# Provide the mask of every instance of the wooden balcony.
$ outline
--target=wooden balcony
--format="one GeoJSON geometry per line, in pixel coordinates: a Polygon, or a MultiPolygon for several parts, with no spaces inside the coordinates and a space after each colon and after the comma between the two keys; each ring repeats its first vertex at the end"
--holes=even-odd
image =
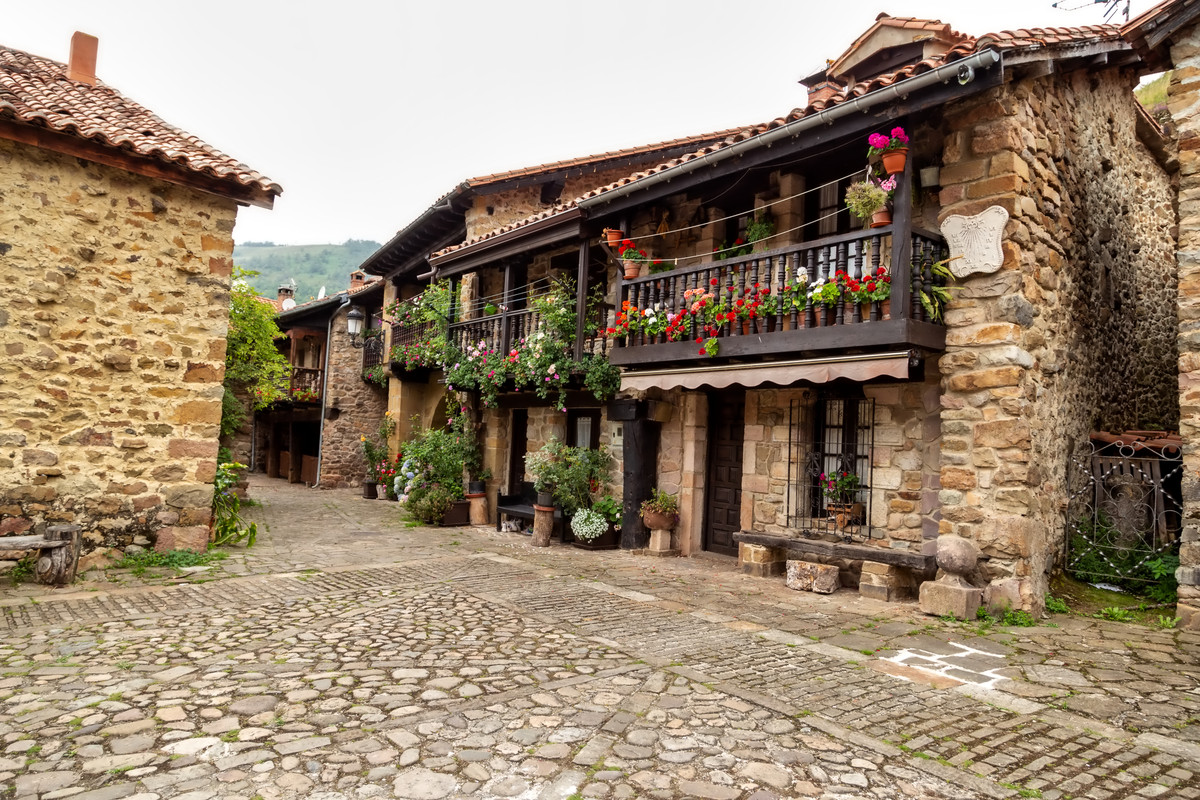
{"type": "MultiPolygon", "coordinates": [[[[484,349],[506,353],[539,331],[539,314],[533,308],[511,311],[503,311],[497,314],[450,324],[450,342],[463,352],[468,346],[477,347],[482,344],[484,349]]],[[[577,361],[585,352],[600,355],[607,354],[613,344],[601,334],[610,314],[602,312],[602,317],[597,322],[596,331],[576,338],[575,355],[577,361]]]]}
{"type": "MultiPolygon", "coordinates": [[[[893,279],[889,311],[878,302],[863,306],[840,303],[831,311],[802,297],[802,307],[779,308],[744,325],[741,320],[725,321],[718,333],[717,360],[765,360],[914,348],[934,352],[945,350],[945,326],[929,320],[920,300],[922,291],[935,284],[929,265],[944,257],[944,244],[937,234],[913,229],[904,237],[895,225],[820,239],[752,255],[711,262],[621,282],[620,298],[635,308],[674,315],[693,304],[698,292],[726,293],[731,285],[742,298],[768,287],[776,301],[783,299],[785,287],[812,286],[843,271],[856,280],[885,266],[893,279]]],[[[652,365],[696,366],[715,359],[701,352],[696,339],[709,340],[702,318],[687,314],[673,340],[665,333],[634,333],[613,342],[607,355],[612,363],[633,368],[646,368],[652,365]]]]}
{"type": "Polygon", "coordinates": [[[319,368],[310,368],[293,366],[289,386],[289,396],[296,403],[315,403],[320,401],[323,382],[323,370],[319,368]]]}

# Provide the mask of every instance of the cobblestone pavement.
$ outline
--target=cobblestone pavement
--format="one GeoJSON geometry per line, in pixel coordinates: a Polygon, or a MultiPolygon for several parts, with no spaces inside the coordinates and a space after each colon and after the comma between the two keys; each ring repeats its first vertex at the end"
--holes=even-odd
{"type": "Polygon", "coordinates": [[[363,500],[350,491],[317,491],[256,479],[251,493],[265,505],[249,510],[264,528],[257,546],[174,582],[144,585],[116,572],[66,590],[0,599],[0,787],[16,798],[264,798],[635,798],[1051,798],[1200,797],[1200,635],[1059,615],[1034,628],[982,628],[922,617],[911,604],[877,604],[845,590],[826,597],[786,590],[781,580],[740,576],[730,558],[652,559],[627,553],[531,548],[526,537],[479,528],[435,529],[405,527],[394,503],[363,500]]]}

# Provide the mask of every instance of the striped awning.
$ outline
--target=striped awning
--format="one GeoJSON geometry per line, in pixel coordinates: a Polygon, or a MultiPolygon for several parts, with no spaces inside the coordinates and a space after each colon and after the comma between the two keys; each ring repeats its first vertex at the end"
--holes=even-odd
{"type": "Polygon", "coordinates": [[[672,389],[726,388],[731,386],[756,387],[765,384],[787,386],[797,382],[826,383],[841,378],[860,382],[883,377],[908,379],[910,361],[913,355],[911,351],[889,353],[832,357],[765,363],[751,365],[737,364],[670,369],[648,370],[622,373],[621,390],[672,389]]]}

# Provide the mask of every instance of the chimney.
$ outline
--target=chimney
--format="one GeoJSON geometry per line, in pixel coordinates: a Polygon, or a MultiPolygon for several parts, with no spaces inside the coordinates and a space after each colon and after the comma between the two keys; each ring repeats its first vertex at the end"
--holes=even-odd
{"type": "Polygon", "coordinates": [[[287,284],[278,287],[277,302],[281,303],[286,299],[290,299],[294,298],[294,288],[287,284]]]}
{"type": "Polygon", "coordinates": [[[72,35],[67,74],[68,79],[90,85],[95,85],[97,81],[96,74],[96,67],[98,43],[98,37],[77,31],[72,35]]]}
{"type": "Polygon", "coordinates": [[[365,283],[365,273],[359,269],[350,273],[350,283],[349,288],[352,290],[362,287],[365,283]]]}

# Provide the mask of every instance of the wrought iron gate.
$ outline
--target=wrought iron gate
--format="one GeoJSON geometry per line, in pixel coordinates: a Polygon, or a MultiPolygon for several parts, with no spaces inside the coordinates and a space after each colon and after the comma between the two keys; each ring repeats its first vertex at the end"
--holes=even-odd
{"type": "Polygon", "coordinates": [[[1181,492],[1182,460],[1178,447],[1150,447],[1140,442],[1129,444],[1096,442],[1089,439],[1072,456],[1068,465],[1068,492],[1066,570],[1082,581],[1107,582],[1137,590],[1157,581],[1176,567],[1182,520],[1181,492]]]}
{"type": "Polygon", "coordinates": [[[792,401],[789,414],[787,525],[806,535],[850,541],[865,541],[871,538],[871,455],[873,443],[874,400],[869,398],[819,395],[814,405],[803,401],[792,401]],[[821,486],[821,476],[842,473],[857,476],[858,486],[848,504],[851,508],[839,514],[833,510],[821,486]]]}

